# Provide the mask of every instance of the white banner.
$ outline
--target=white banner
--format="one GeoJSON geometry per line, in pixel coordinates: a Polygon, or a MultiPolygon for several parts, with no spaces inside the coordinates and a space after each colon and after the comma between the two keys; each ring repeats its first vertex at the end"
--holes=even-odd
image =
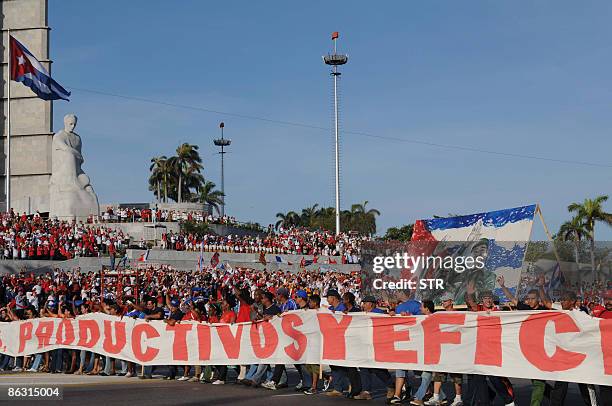
{"type": "Polygon", "coordinates": [[[71,319],[45,318],[0,324],[0,353],[19,356],[43,352],[58,348],[81,349],[146,365],[190,365],[301,364],[315,364],[449,372],[580,382],[612,386],[612,320],[597,319],[576,311],[532,311],[481,313],[459,312],[440,312],[430,316],[394,316],[360,313],[345,314],[311,310],[289,312],[268,322],[240,323],[231,325],[184,322],[171,326],[161,321],[148,322],[102,314],[92,314],[71,319]]]}

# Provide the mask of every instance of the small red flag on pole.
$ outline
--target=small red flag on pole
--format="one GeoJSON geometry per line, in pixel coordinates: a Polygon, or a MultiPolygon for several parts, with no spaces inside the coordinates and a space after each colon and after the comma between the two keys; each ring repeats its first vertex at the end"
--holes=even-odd
{"type": "Polygon", "coordinates": [[[332,35],[331,39],[334,40],[339,38],[339,32],[333,32],[332,35]]]}

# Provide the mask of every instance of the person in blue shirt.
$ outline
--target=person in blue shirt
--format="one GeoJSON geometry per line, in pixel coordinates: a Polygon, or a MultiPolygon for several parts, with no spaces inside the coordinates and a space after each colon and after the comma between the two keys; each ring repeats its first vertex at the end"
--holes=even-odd
{"type": "Polygon", "coordinates": [[[281,311],[284,312],[294,310],[298,310],[299,306],[297,304],[293,299],[289,297],[289,292],[287,288],[282,287],[277,289],[276,293],[277,299],[279,303],[281,311]]]}
{"type": "Polygon", "coordinates": [[[415,300],[406,300],[398,305],[395,310],[395,314],[404,315],[421,315],[421,303],[415,300]]]}
{"type": "MultiPolygon", "coordinates": [[[[282,287],[276,290],[277,299],[281,310],[283,312],[300,309],[295,300],[289,297],[289,289],[282,287]]],[[[263,383],[261,386],[267,389],[275,390],[281,387],[280,383],[283,373],[286,375],[286,366],[283,364],[276,364],[273,371],[273,375],[271,380],[263,383]]],[[[295,365],[296,369],[300,375],[300,383],[302,380],[302,372],[299,365],[295,365]]]]}
{"type": "Polygon", "coordinates": [[[377,301],[375,297],[373,296],[365,296],[361,303],[361,306],[365,312],[375,313],[382,314],[387,314],[384,310],[377,307],[377,301]]]}
{"type": "Polygon", "coordinates": [[[329,289],[327,292],[326,297],[328,304],[329,304],[328,309],[333,312],[337,311],[342,312],[347,310],[346,307],[342,301],[340,295],[337,290],[333,289],[329,289]]]}
{"type": "MultiPolygon", "coordinates": [[[[395,383],[393,378],[387,369],[377,368],[360,368],[363,387],[361,393],[353,397],[354,399],[363,400],[368,400],[372,399],[371,393],[372,381],[373,377],[378,378],[387,387],[387,392],[386,396],[388,401],[392,398],[395,392],[395,383]]],[[[373,296],[367,296],[362,299],[361,306],[366,313],[387,314],[384,310],[377,307],[377,299],[373,296]]]]}
{"type": "MultiPolygon", "coordinates": [[[[409,299],[399,304],[391,314],[394,314],[403,316],[418,315],[422,315],[421,308],[421,303],[415,300],[409,299]]],[[[407,380],[408,370],[395,370],[395,392],[393,397],[389,401],[390,404],[400,404],[402,401],[401,397],[402,389],[407,380]]],[[[409,388],[406,393],[410,393],[409,388]]]]}
{"type": "MultiPolygon", "coordinates": [[[[361,393],[361,381],[358,370],[355,368],[330,365],[332,372],[332,380],[333,390],[326,392],[326,396],[336,397],[343,396],[344,382],[348,379],[351,391],[348,395],[349,398],[353,398],[361,393]]],[[[345,293],[345,300],[343,300],[337,290],[333,289],[329,289],[326,296],[329,304],[328,309],[333,312],[342,312],[346,313],[350,311],[354,312],[360,310],[355,303],[355,296],[349,292],[345,293]]]]}

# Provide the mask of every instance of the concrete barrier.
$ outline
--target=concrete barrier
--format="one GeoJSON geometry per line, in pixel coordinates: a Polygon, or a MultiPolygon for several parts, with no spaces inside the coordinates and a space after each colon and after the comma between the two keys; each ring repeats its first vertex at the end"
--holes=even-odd
{"type": "MultiPolygon", "coordinates": [[[[56,268],[69,271],[78,267],[83,272],[98,271],[104,266],[110,266],[110,257],[106,256],[99,257],[79,257],[64,261],[36,260],[0,260],[0,273],[18,273],[21,269],[38,274],[52,271],[56,268]]],[[[225,253],[220,252],[219,257],[220,263],[228,263],[233,267],[243,267],[261,270],[266,269],[273,271],[280,270],[298,271],[300,267],[300,262],[303,256],[306,260],[312,260],[312,256],[290,255],[278,255],[283,259],[282,263],[277,262],[275,253],[265,255],[266,265],[259,262],[259,254],[225,253]]],[[[146,262],[153,264],[166,264],[180,270],[197,270],[200,252],[151,249],[146,262]]],[[[306,267],[307,270],[319,270],[323,272],[327,270],[333,270],[341,272],[353,272],[361,269],[359,264],[341,264],[340,257],[331,257],[339,264],[327,264],[329,257],[319,257],[318,263],[306,267]]],[[[138,259],[147,251],[131,249],[127,250],[128,266],[135,266],[139,263],[138,259]]],[[[203,252],[203,265],[209,267],[213,252],[203,252]]],[[[121,258],[116,258],[116,265],[121,258]]]]}
{"type": "MultiPolygon", "coordinates": [[[[259,262],[259,254],[252,253],[248,254],[244,253],[227,253],[219,252],[219,261],[222,263],[228,262],[232,267],[247,267],[255,269],[264,269],[275,270],[279,269],[296,271],[300,269],[300,263],[303,256],[305,260],[312,260],[314,256],[285,254],[279,255],[283,260],[282,264],[276,261],[276,254],[265,254],[266,266],[259,262]]],[[[147,262],[152,263],[167,264],[179,269],[191,270],[197,269],[200,253],[192,251],[175,251],[171,250],[151,249],[147,258],[147,262]]],[[[342,272],[346,272],[361,271],[360,264],[341,264],[341,258],[339,257],[319,257],[317,264],[313,264],[307,267],[308,270],[325,270],[333,269],[342,272]],[[329,258],[332,258],[338,264],[327,264],[329,258]]],[[[147,251],[143,250],[133,250],[129,249],[127,254],[133,264],[137,263],[139,258],[147,251]]],[[[213,252],[202,252],[204,266],[210,265],[210,261],[214,254],[213,252]]]]}

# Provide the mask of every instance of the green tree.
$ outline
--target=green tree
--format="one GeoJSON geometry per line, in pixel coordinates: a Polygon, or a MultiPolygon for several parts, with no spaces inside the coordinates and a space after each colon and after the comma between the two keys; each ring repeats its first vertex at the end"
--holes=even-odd
{"type": "Polygon", "coordinates": [[[568,206],[568,211],[575,213],[579,220],[583,225],[587,233],[587,237],[590,243],[591,265],[593,271],[595,271],[595,223],[600,221],[612,226],[612,213],[605,212],[602,205],[609,199],[607,195],[597,196],[595,199],[585,199],[583,203],[573,203],[568,206]]]}
{"type": "Polygon", "coordinates": [[[571,220],[562,224],[557,234],[559,239],[564,242],[572,242],[574,245],[574,257],[577,267],[578,272],[580,275],[580,254],[581,242],[588,233],[582,219],[578,216],[574,216],[571,220]]]}
{"type": "MultiPolygon", "coordinates": [[[[183,189],[184,183],[189,183],[189,179],[185,182],[186,176],[197,174],[203,169],[201,158],[198,151],[199,147],[188,143],[182,143],[176,150],[176,156],[170,158],[171,166],[176,174],[177,182],[177,202],[181,204],[182,200],[183,189]]],[[[188,185],[186,189],[190,189],[188,185]]]]}
{"type": "Polygon", "coordinates": [[[275,225],[275,229],[279,229],[280,227],[287,228],[294,226],[301,226],[301,220],[299,214],[293,211],[290,211],[285,214],[280,212],[275,215],[278,219],[275,225]]]}
{"type": "Polygon", "coordinates": [[[415,224],[409,224],[401,227],[391,227],[388,229],[383,237],[384,240],[391,241],[399,241],[404,242],[411,241],[414,225],[415,224]]]}
{"type": "Polygon", "coordinates": [[[361,204],[352,204],[351,209],[350,223],[352,223],[353,229],[364,234],[374,235],[376,231],[376,217],[380,216],[380,212],[376,209],[367,209],[368,200],[361,204]]]}
{"type": "Polygon", "coordinates": [[[313,225],[313,221],[318,214],[318,209],[319,205],[318,204],[314,204],[313,206],[302,209],[301,218],[301,223],[306,226],[308,227],[312,227],[313,225]]]}
{"type": "Polygon", "coordinates": [[[208,204],[211,208],[212,206],[219,215],[220,212],[220,207],[223,203],[223,194],[220,190],[215,190],[216,185],[212,182],[208,181],[204,181],[204,183],[200,186],[198,190],[198,195],[195,197],[197,202],[208,204]]]}
{"type": "Polygon", "coordinates": [[[172,175],[171,167],[168,158],[164,155],[152,158],[151,161],[150,170],[151,174],[149,180],[150,185],[149,190],[153,190],[159,203],[161,200],[161,187],[163,184],[164,194],[164,202],[167,202],[168,196],[168,177],[172,175]]]}

